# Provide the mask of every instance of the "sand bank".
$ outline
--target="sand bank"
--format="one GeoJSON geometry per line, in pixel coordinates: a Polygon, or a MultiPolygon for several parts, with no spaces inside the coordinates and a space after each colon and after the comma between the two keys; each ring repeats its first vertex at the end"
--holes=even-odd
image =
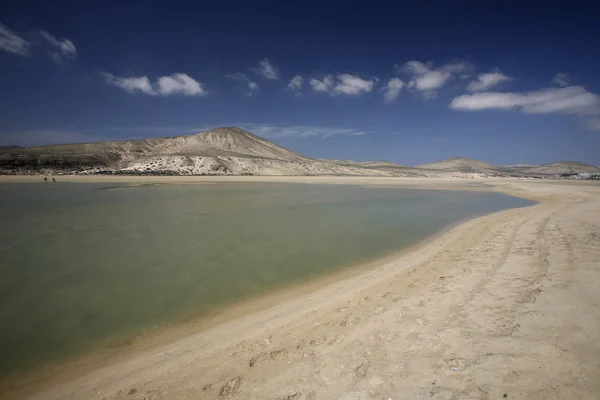
{"type": "MultiPolygon", "coordinates": [[[[205,399],[216,398],[249,399],[381,399],[460,398],[595,399],[600,398],[600,322],[600,186],[586,183],[504,180],[467,183],[463,180],[320,177],[59,177],[64,180],[145,183],[149,182],[206,183],[222,181],[262,181],[386,185],[440,189],[494,190],[540,201],[536,206],[500,212],[462,223],[440,236],[372,268],[288,300],[276,306],[240,317],[168,344],[139,351],[89,373],[50,377],[8,393],[6,397],[44,399],[205,399]]],[[[1,182],[31,179],[40,177],[0,177],[1,182]]]]}

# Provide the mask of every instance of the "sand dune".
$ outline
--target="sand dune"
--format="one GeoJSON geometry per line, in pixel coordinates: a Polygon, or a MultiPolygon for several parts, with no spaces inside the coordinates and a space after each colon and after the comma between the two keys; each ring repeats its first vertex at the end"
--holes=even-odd
{"type": "MultiPolygon", "coordinates": [[[[280,181],[382,185],[447,189],[494,190],[538,200],[539,205],[500,212],[463,223],[438,237],[357,274],[286,301],[276,298],[274,307],[233,320],[175,342],[143,350],[122,351],[113,363],[106,359],[87,374],[85,363],[79,363],[71,370],[5,395],[9,398],[54,399],[382,399],[496,399],[596,399],[600,397],[600,293],[596,288],[600,277],[600,186],[573,182],[544,182],[509,180],[484,181],[489,185],[473,187],[456,180],[409,180],[378,178],[224,177],[218,179],[242,181],[280,181]]],[[[202,178],[159,178],[155,180],[197,182],[202,182],[202,178]]]]}

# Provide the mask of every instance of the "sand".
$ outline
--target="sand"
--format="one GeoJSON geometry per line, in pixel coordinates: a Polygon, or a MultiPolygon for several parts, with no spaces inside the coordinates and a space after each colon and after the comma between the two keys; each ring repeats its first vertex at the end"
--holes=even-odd
{"type": "MultiPolygon", "coordinates": [[[[281,302],[275,306],[234,319],[167,344],[132,352],[92,371],[51,376],[4,394],[8,398],[57,399],[368,399],[600,399],[600,185],[581,182],[514,180],[456,180],[322,177],[236,178],[61,177],[61,180],[84,181],[170,182],[259,181],[387,185],[444,189],[493,190],[540,201],[536,206],[504,211],[464,222],[439,236],[366,270],[281,302]]],[[[35,179],[40,177],[0,177],[0,182],[35,179]]]]}

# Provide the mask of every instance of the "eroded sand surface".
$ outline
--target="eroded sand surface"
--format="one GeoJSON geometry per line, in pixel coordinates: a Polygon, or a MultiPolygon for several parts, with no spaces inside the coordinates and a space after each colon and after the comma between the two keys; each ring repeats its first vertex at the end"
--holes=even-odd
{"type": "MultiPolygon", "coordinates": [[[[283,303],[279,306],[234,320],[167,345],[143,351],[75,379],[43,384],[30,397],[36,399],[348,399],[600,399],[600,186],[591,184],[529,181],[485,181],[495,187],[465,186],[464,181],[435,181],[359,178],[276,178],[280,181],[352,183],[498,190],[541,201],[537,206],[505,211],[466,222],[390,262],[283,303]]],[[[11,396],[23,396],[32,387],[18,390],[11,396]]]]}

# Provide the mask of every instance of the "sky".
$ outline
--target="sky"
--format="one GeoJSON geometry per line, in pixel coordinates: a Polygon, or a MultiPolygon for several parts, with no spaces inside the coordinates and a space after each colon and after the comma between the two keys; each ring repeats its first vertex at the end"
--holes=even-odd
{"type": "Polygon", "coordinates": [[[25,146],[194,134],[218,126],[238,126],[309,157],[366,161],[384,159],[406,165],[417,165],[455,156],[474,158],[497,164],[539,164],[572,159],[600,166],[600,26],[595,2],[489,1],[434,1],[354,2],[342,1],[266,2],[256,1],[202,2],[70,1],[52,2],[23,0],[0,5],[0,144],[25,146]]]}

